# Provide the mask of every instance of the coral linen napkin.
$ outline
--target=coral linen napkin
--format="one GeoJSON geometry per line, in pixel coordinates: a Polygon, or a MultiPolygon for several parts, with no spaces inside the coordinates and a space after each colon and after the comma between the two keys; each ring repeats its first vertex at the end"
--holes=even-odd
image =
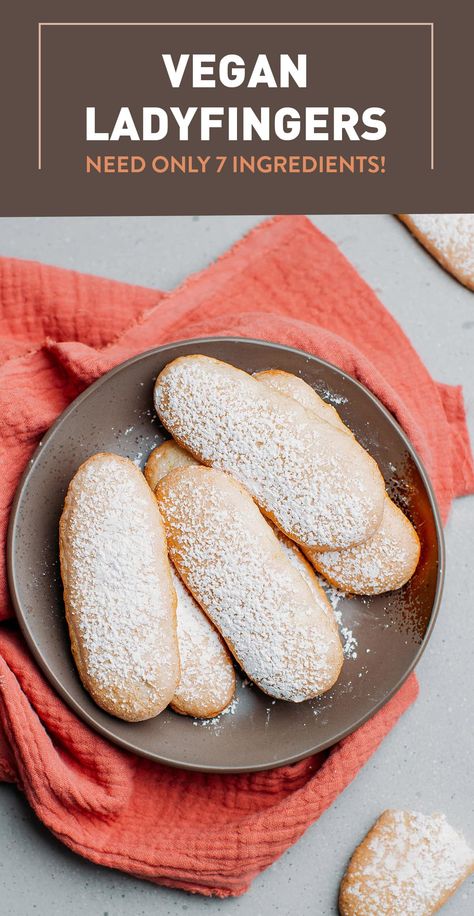
{"type": "MultiPolygon", "coordinates": [[[[216,263],[169,295],[19,260],[0,259],[0,446],[2,490],[0,509],[0,531],[5,541],[8,514],[17,481],[39,438],[69,401],[102,373],[136,353],[173,340],[214,334],[261,338],[298,347],[333,362],[368,386],[396,416],[422,457],[433,482],[444,520],[454,497],[474,491],[474,470],[465,423],[461,389],[434,382],[397,324],[335,246],[303,217],[283,217],[262,224],[216,263]]],[[[161,766],[116,749],[79,721],[53,692],[35,666],[13,624],[6,622],[0,628],[0,777],[18,784],[39,818],[64,843],[89,859],[167,885],[222,897],[244,893],[252,879],[292,844],[344,789],[417,695],[417,682],[413,674],[396,696],[362,728],[327,752],[294,765],[263,773],[225,776],[190,773],[161,766]]],[[[2,556],[0,620],[11,616],[2,556]]]]}

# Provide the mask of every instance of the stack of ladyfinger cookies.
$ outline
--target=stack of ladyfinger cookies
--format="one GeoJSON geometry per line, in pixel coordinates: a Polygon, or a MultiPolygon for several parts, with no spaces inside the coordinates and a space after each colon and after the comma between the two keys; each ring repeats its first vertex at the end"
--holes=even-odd
{"type": "Polygon", "coordinates": [[[376,594],[402,587],[412,576],[419,560],[420,543],[413,525],[387,495],[379,467],[344,424],[336,411],[300,378],[275,369],[253,375],[202,354],[179,358],[167,365],[157,378],[154,394],[157,415],[172,437],[150,453],[143,475],[131,460],[107,452],[94,455],[81,465],[70,484],[60,522],[60,554],[66,613],[73,654],[83,685],[102,709],[129,722],[153,718],[169,705],[178,713],[195,717],[213,717],[229,706],[235,691],[234,658],[250,680],[271,697],[297,703],[328,692],[340,675],[343,656],[336,620],[318,576],[347,593],[376,594]]]}

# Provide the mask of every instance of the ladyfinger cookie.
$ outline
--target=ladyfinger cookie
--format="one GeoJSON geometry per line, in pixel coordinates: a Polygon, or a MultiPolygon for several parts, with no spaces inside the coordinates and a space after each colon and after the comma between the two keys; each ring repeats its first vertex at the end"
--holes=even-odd
{"type": "Polygon", "coordinates": [[[172,576],[177,598],[177,631],[181,670],[179,682],[170,704],[173,709],[180,714],[200,718],[210,718],[218,715],[231,703],[235,692],[235,672],[231,657],[219,633],[201,609],[172,567],[172,576]]]}
{"type": "Polygon", "coordinates": [[[316,576],[313,568],[305,558],[302,552],[296,543],[292,541],[279,529],[270,522],[272,528],[288,559],[303,578],[306,583],[309,587],[315,601],[320,607],[323,613],[329,618],[331,625],[338,632],[335,620],[333,609],[326,595],[316,576]]]}
{"type": "Polygon", "coordinates": [[[159,480],[176,467],[186,466],[188,464],[195,464],[196,460],[187,452],[176,444],[173,439],[164,441],[161,445],[154,448],[149,455],[145,465],[144,472],[145,477],[150,487],[154,491],[159,480]]]}
{"type": "Polygon", "coordinates": [[[319,553],[313,550],[305,550],[306,555],[320,574],[331,584],[342,591],[355,594],[374,595],[398,589],[409,581],[416,569],[420,555],[420,541],[413,526],[404,514],[386,494],[384,504],[384,510],[381,524],[375,535],[363,544],[342,550],[319,553]]]}
{"type": "Polygon", "coordinates": [[[246,674],[266,693],[276,698],[298,702],[314,697],[330,689],[337,679],[342,665],[342,650],[334,618],[323,609],[300,573],[289,560],[274,533],[243,486],[228,474],[202,466],[175,469],[159,482],[156,491],[167,534],[170,555],[181,577],[195,598],[216,626],[246,674]]]}
{"type": "Polygon", "coordinates": [[[341,885],[339,901],[340,916],[427,916],[437,912],[474,869],[474,854],[462,836],[451,827],[442,814],[427,816],[411,811],[389,810],[384,812],[353,854],[341,885]]]}
{"type": "Polygon", "coordinates": [[[100,453],[85,461],[79,468],[69,485],[60,522],[60,559],[66,614],[73,656],[83,684],[97,704],[109,713],[127,721],[140,721],[156,716],[168,705],[174,694],[179,680],[179,660],[176,629],[176,597],[172,583],[164,529],[157,503],[138,468],[129,460],[114,454],[100,453]]]}
{"type": "Polygon", "coordinates": [[[273,369],[255,373],[254,378],[271,385],[274,389],[298,402],[304,407],[316,414],[322,419],[346,433],[353,434],[343,422],[334,406],[323,400],[309,384],[299,377],[283,370],[273,369]]]}
{"type": "Polygon", "coordinates": [[[470,290],[474,290],[474,213],[445,213],[443,214],[399,214],[399,218],[408,228],[415,237],[425,248],[441,265],[447,271],[470,290]]]}
{"type": "MultiPolygon", "coordinates": [[[[235,693],[235,672],[231,657],[220,635],[212,623],[198,605],[172,566],[171,571],[177,598],[177,634],[181,668],[179,684],[171,701],[172,708],[181,714],[202,718],[209,718],[217,715],[229,705],[235,693]]],[[[147,461],[144,472],[149,485],[154,491],[159,481],[172,469],[196,463],[195,459],[178,446],[172,439],[153,449],[147,461]]]]}
{"type": "MultiPolygon", "coordinates": [[[[376,533],[364,543],[347,549],[321,552],[311,549],[303,548],[306,555],[319,573],[340,590],[357,594],[379,594],[402,587],[412,576],[418,564],[420,553],[420,541],[413,525],[385,493],[382,521],[376,533]]],[[[324,412],[327,420],[352,435],[351,431],[346,427],[335,409],[323,401],[310,385],[294,375],[278,370],[270,370],[254,375],[257,379],[302,403],[307,408],[323,417],[323,406],[330,409],[324,412]]]]}
{"type": "Polygon", "coordinates": [[[155,405],[160,419],[176,441],[203,463],[233,474],[249,491],[265,514],[292,539],[305,546],[320,549],[335,549],[362,543],[376,531],[382,519],[384,492],[383,479],[376,463],[352,437],[316,416],[294,401],[229,364],[201,355],[177,358],[159,374],[155,387],[155,405]]]}

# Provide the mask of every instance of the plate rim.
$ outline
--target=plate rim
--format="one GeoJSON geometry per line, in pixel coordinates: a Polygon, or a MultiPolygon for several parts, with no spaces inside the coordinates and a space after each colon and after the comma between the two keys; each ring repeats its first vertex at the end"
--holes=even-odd
{"type": "Polygon", "coordinates": [[[29,649],[51,686],[74,712],[94,731],[124,750],[161,764],[193,772],[222,774],[260,772],[292,764],[333,747],[376,715],[400,689],[416,667],[430,640],[438,617],[444,588],[446,560],[446,551],[443,525],[434,489],[422,460],[400,424],[370,389],[334,364],[306,351],[283,344],[262,339],[223,335],[213,335],[205,337],[181,339],[148,349],[114,366],[85,388],[61,413],[43,435],[20,476],[10,510],[7,535],[7,577],[9,592],[16,618],[29,649]],[[373,707],[350,726],[340,731],[334,738],[317,744],[303,752],[264,764],[256,764],[247,766],[209,765],[187,763],[144,750],[126,739],[111,733],[105,725],[98,724],[59,681],[37,646],[28,623],[28,615],[23,611],[16,586],[14,547],[19,505],[25,487],[34,469],[39,455],[60,426],[68,419],[70,414],[99,387],[116,374],[136,362],[181,346],[211,344],[221,342],[236,344],[251,344],[292,353],[329,368],[360,389],[375,405],[399,434],[415,464],[427,494],[434,521],[438,551],[438,563],[435,593],[429,622],[422,640],[410,664],[403,675],[384,697],[376,702],[373,707]]]}

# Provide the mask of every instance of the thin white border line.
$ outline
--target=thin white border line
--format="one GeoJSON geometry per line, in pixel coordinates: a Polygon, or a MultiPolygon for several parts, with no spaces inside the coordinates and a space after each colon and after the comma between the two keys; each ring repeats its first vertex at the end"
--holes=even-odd
{"type": "Polygon", "coordinates": [[[75,26],[100,26],[128,26],[227,26],[327,26],[331,27],[346,26],[356,27],[411,26],[430,27],[430,170],[435,169],[434,139],[434,22],[38,22],[38,96],[37,100],[38,134],[37,169],[42,171],[42,28],[48,26],[56,27],[75,26]]]}
{"type": "Polygon", "coordinates": [[[37,165],[37,169],[42,170],[42,27],[43,23],[38,23],[38,89],[37,104],[38,130],[37,165]]]}
{"type": "Polygon", "coordinates": [[[307,25],[328,26],[432,26],[433,22],[313,22],[240,22],[172,22],[169,21],[165,22],[42,22],[38,25],[63,26],[157,26],[224,26],[228,25],[232,26],[303,26],[307,25]]]}
{"type": "Polygon", "coordinates": [[[431,88],[431,144],[430,142],[431,150],[431,162],[430,164],[431,170],[435,170],[435,130],[434,126],[435,122],[434,86],[435,79],[434,58],[435,53],[434,42],[434,21],[430,25],[431,49],[431,76],[430,80],[431,88]]]}

